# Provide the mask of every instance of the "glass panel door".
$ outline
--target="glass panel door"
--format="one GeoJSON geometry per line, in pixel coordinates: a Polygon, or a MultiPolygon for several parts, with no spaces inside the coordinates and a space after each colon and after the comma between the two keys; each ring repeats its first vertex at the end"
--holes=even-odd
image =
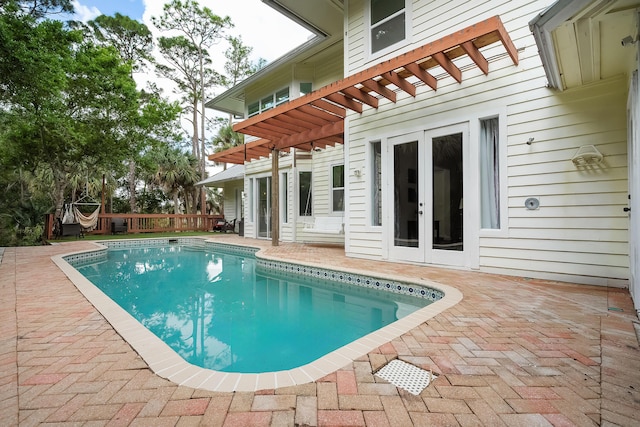
{"type": "Polygon", "coordinates": [[[391,241],[389,258],[394,259],[420,262],[424,262],[424,208],[423,204],[424,180],[420,159],[422,138],[420,134],[411,134],[389,139],[392,158],[392,181],[390,186],[393,210],[389,232],[391,241]]]}
{"type": "Polygon", "coordinates": [[[257,178],[258,186],[258,195],[257,193],[258,200],[257,204],[258,232],[258,238],[271,238],[271,177],[257,178]]]}
{"type": "Polygon", "coordinates": [[[428,131],[426,135],[426,150],[430,159],[426,160],[431,170],[429,176],[431,180],[429,187],[431,193],[430,202],[430,224],[432,232],[430,240],[430,250],[426,255],[427,262],[447,265],[464,266],[466,261],[464,254],[465,249],[464,236],[465,223],[464,218],[464,204],[465,178],[464,167],[468,149],[466,140],[468,132],[466,124],[428,131]]]}
{"type": "Polygon", "coordinates": [[[457,133],[450,135],[432,138],[432,148],[433,206],[433,227],[434,233],[432,245],[433,249],[463,251],[462,226],[463,183],[462,178],[462,133],[457,133]]]}

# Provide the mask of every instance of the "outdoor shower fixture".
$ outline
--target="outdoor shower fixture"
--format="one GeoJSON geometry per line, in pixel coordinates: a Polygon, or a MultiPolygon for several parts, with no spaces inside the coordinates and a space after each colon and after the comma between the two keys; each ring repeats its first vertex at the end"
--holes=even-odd
{"type": "Polygon", "coordinates": [[[621,45],[624,47],[632,45],[636,43],[637,39],[636,37],[635,40],[632,36],[628,35],[621,40],[621,45]]]}

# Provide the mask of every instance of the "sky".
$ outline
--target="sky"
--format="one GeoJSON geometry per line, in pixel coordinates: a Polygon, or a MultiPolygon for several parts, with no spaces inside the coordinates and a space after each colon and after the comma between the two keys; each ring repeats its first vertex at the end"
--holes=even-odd
{"type": "MultiPolygon", "coordinates": [[[[208,7],[213,13],[222,17],[229,16],[235,26],[227,32],[231,35],[241,36],[244,44],[253,48],[251,60],[255,62],[261,57],[270,62],[280,57],[306,41],[310,37],[311,33],[265,4],[260,0],[197,0],[202,7],[208,7]]],[[[159,17],[162,13],[163,6],[171,0],[73,0],[74,7],[76,12],[74,19],[85,22],[93,19],[102,14],[113,16],[117,12],[145,23],[152,31],[156,37],[162,34],[152,25],[151,16],[159,17]]],[[[218,72],[223,72],[224,52],[228,45],[221,43],[218,58],[213,54],[214,63],[219,63],[218,72]]],[[[156,76],[148,75],[150,80],[158,82],[156,76]]],[[[139,84],[144,80],[143,76],[136,76],[139,84]]],[[[160,87],[166,86],[159,83],[160,87]]]]}
{"type": "MultiPolygon", "coordinates": [[[[210,8],[214,14],[221,16],[229,16],[235,25],[229,32],[236,36],[241,36],[245,44],[254,48],[254,59],[261,57],[270,62],[303,43],[312,34],[308,31],[265,4],[260,0],[198,0],[201,6],[210,8]]],[[[170,0],[73,0],[77,19],[85,22],[95,18],[101,14],[112,15],[117,12],[143,22],[152,29],[151,16],[161,16],[163,6],[170,0]]]]}

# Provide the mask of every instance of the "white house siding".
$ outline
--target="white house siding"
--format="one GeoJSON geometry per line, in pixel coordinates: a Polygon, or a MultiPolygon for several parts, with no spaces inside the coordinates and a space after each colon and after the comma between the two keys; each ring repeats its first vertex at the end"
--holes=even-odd
{"type": "MultiPolygon", "coordinates": [[[[346,144],[349,182],[349,219],[347,252],[349,256],[376,259],[386,258],[383,227],[371,227],[369,143],[377,139],[464,122],[469,122],[473,183],[478,181],[477,150],[478,120],[485,117],[497,115],[507,133],[501,137],[507,153],[507,186],[502,230],[479,230],[479,218],[474,218],[472,236],[468,236],[475,247],[471,267],[493,272],[597,284],[619,284],[628,277],[628,220],[622,211],[627,195],[626,124],[626,95],[628,78],[624,76],[581,89],[558,93],[546,88],[546,78],[527,22],[553,2],[529,1],[414,1],[411,12],[413,19],[412,44],[380,58],[369,59],[364,51],[366,45],[365,0],[348,0],[345,70],[350,74],[498,14],[519,51],[520,64],[515,67],[499,44],[483,52],[490,62],[489,75],[485,76],[475,67],[463,68],[463,80],[461,85],[448,75],[438,75],[438,88],[436,92],[425,86],[419,87],[415,98],[400,92],[396,104],[382,99],[377,110],[366,108],[362,115],[353,113],[347,118],[348,140],[346,144]],[[570,160],[579,147],[593,143],[605,156],[604,166],[590,170],[579,170],[570,160]],[[533,212],[524,209],[524,200],[529,197],[539,197],[541,207],[533,212]],[[362,178],[352,177],[355,169],[362,170],[362,178]],[[535,139],[531,146],[525,143],[530,137],[535,139]]],[[[465,201],[465,208],[479,212],[479,199],[465,201]]]]}
{"type": "Polygon", "coordinates": [[[241,201],[237,198],[240,192],[244,191],[244,184],[242,180],[232,181],[223,184],[223,216],[229,221],[235,219],[240,222],[241,216],[238,212],[239,208],[236,205],[241,201]]]}
{"type": "Polygon", "coordinates": [[[330,46],[302,62],[303,63],[293,63],[288,66],[281,67],[279,72],[272,73],[267,77],[259,79],[255,84],[248,87],[245,92],[245,108],[251,103],[259,100],[266,96],[286,87],[290,87],[290,95],[291,99],[298,97],[299,93],[299,83],[306,82],[311,82],[314,91],[343,77],[343,51],[342,42],[330,46]]]}
{"type": "Polygon", "coordinates": [[[481,237],[480,264],[486,271],[509,270],[512,274],[526,275],[528,271],[534,271],[538,277],[598,284],[617,284],[628,277],[628,219],[622,210],[627,204],[626,105],[627,78],[621,77],[603,83],[561,93],[549,95],[546,90],[532,92],[528,101],[508,105],[508,144],[508,194],[509,228],[507,237],[481,237]],[[602,165],[579,169],[570,160],[581,145],[593,145],[606,156],[602,165]],[[538,210],[525,210],[524,201],[529,197],[537,197],[541,202],[538,210]],[[535,139],[531,145],[522,143],[531,137],[535,139]],[[542,92],[543,97],[537,98],[535,92],[542,92]]]}
{"type": "MultiPolygon", "coordinates": [[[[344,244],[344,234],[314,233],[305,232],[304,227],[304,222],[311,223],[315,217],[342,216],[344,219],[344,212],[340,213],[336,213],[332,212],[331,184],[332,182],[331,170],[332,166],[337,165],[344,164],[344,153],[342,145],[337,145],[313,153],[312,172],[312,218],[299,218],[298,222],[297,237],[297,241],[339,244],[344,244]]],[[[347,171],[345,169],[345,185],[347,185],[348,179],[347,171]]]]}
{"type": "Polygon", "coordinates": [[[314,65],[313,86],[313,90],[316,90],[337,80],[343,78],[343,47],[342,43],[337,43],[326,50],[320,58],[311,60],[314,65]]]}

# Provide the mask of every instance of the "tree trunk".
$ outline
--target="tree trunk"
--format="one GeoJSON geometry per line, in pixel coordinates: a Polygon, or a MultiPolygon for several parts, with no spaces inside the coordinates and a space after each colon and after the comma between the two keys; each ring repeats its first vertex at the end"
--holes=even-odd
{"type": "Polygon", "coordinates": [[[137,210],[136,195],[136,164],[135,160],[129,160],[129,171],[128,175],[130,196],[130,207],[131,213],[137,213],[138,209],[137,210]]]}
{"type": "MultiPolygon", "coordinates": [[[[206,167],[205,134],[205,95],[204,72],[204,59],[202,50],[199,45],[200,67],[201,108],[201,159],[201,180],[206,179],[206,167]]],[[[205,206],[206,198],[204,186],[201,186],[200,199],[201,213],[205,212],[205,206]]],[[[194,213],[197,208],[197,203],[194,207],[194,213]]]]}
{"type": "Polygon", "coordinates": [[[179,214],[179,202],[178,193],[176,192],[174,192],[174,214],[179,214]]]}
{"type": "Polygon", "coordinates": [[[56,219],[60,218],[61,219],[63,215],[64,201],[64,193],[66,185],[65,175],[64,172],[53,170],[54,182],[54,194],[53,194],[55,210],[55,217],[56,219]]]}
{"type": "MultiPolygon", "coordinates": [[[[198,99],[196,95],[193,100],[193,134],[192,143],[194,148],[193,155],[197,160],[197,164],[200,164],[201,155],[200,144],[199,132],[198,127],[198,99]]],[[[198,202],[198,190],[194,188],[192,202],[191,206],[187,206],[187,209],[194,212],[198,202]]]]}

